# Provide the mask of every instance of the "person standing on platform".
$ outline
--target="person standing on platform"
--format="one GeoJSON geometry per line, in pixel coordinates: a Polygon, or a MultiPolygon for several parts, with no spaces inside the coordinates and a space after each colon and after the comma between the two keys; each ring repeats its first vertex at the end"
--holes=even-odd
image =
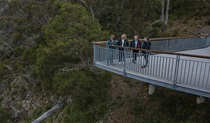
{"type": "MultiPolygon", "coordinates": [[[[137,35],[135,35],[133,40],[130,44],[130,47],[133,48],[141,48],[141,43],[139,39],[139,36],[137,35]]],[[[139,50],[133,50],[133,58],[132,62],[135,63],[136,63],[137,57],[137,53],[138,55],[139,50]]]]}
{"type": "Polygon", "coordinates": [[[114,35],[111,35],[109,40],[107,42],[108,47],[107,45],[108,49],[108,53],[107,64],[110,65],[108,64],[113,65],[114,65],[113,62],[114,58],[114,54],[116,47],[113,46],[116,45],[116,41],[114,39],[114,35]]]}
{"type": "MultiPolygon", "coordinates": [[[[142,48],[148,50],[150,50],[151,46],[151,43],[148,36],[146,36],[145,35],[144,40],[142,48]]],[[[148,66],[149,58],[150,52],[148,51],[142,51],[142,52],[144,56],[145,61],[145,65],[144,65],[140,68],[144,68],[148,66]]]]}
{"type": "Polygon", "coordinates": [[[126,38],[126,34],[124,34],[120,37],[122,38],[118,41],[118,46],[120,46],[119,51],[119,64],[124,64],[125,58],[124,48],[122,47],[128,47],[129,45],[128,40],[126,38]]]}

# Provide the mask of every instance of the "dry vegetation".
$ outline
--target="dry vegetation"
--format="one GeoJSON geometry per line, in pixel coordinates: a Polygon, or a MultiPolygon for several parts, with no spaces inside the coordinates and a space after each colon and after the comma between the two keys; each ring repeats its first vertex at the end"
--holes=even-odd
{"type": "Polygon", "coordinates": [[[110,103],[109,110],[105,117],[105,123],[172,123],[181,122],[185,123],[192,122],[196,123],[203,122],[209,122],[208,118],[209,116],[208,112],[206,108],[210,107],[209,101],[201,105],[197,105],[195,100],[196,96],[160,87],[156,87],[156,91],[154,95],[148,95],[148,84],[143,82],[127,78],[113,74],[112,77],[111,85],[109,93],[110,97],[110,103]],[[199,112],[200,116],[198,114],[199,112]]]}
{"type": "Polygon", "coordinates": [[[165,32],[170,32],[171,34],[169,35],[175,37],[180,36],[178,37],[183,36],[189,36],[206,35],[210,35],[210,17],[193,17],[195,18],[187,19],[176,20],[170,23],[169,26],[165,32]]]}

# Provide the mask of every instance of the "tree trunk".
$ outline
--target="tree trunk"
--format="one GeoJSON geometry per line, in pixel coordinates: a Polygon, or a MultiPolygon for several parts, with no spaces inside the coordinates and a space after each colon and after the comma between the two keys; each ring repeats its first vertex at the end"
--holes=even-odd
{"type": "Polygon", "coordinates": [[[167,0],[166,13],[165,23],[167,26],[168,22],[168,18],[169,10],[170,0],[167,0]]]}
{"type": "Polygon", "coordinates": [[[47,118],[53,114],[51,113],[54,113],[61,105],[62,104],[57,104],[54,106],[49,110],[42,115],[40,117],[30,123],[39,123],[46,119],[47,118]]]}
{"type": "Polygon", "coordinates": [[[164,22],[164,17],[165,5],[165,0],[162,0],[162,6],[161,17],[161,21],[164,22]]]}
{"type": "Polygon", "coordinates": [[[61,103],[58,103],[55,105],[49,110],[40,116],[40,117],[30,123],[39,123],[43,121],[47,118],[50,117],[54,112],[55,114],[55,111],[61,107],[65,102],[67,103],[71,103],[72,102],[71,97],[67,97],[69,98],[65,98],[61,103]]]}
{"type": "Polygon", "coordinates": [[[92,17],[92,19],[95,20],[95,14],[91,6],[92,5],[88,6],[87,3],[83,0],[79,0],[90,10],[92,17]]]}

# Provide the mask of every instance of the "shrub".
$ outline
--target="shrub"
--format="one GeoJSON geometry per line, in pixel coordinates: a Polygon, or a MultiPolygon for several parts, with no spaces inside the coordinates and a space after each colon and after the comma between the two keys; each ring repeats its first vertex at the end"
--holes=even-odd
{"type": "Polygon", "coordinates": [[[1,108],[0,109],[0,123],[10,123],[11,121],[11,117],[12,119],[11,114],[12,113],[5,111],[7,110],[5,110],[1,108]]]}
{"type": "Polygon", "coordinates": [[[139,115],[144,113],[144,107],[138,99],[139,98],[134,98],[129,101],[130,103],[131,108],[130,109],[130,113],[134,115],[139,115]]]}

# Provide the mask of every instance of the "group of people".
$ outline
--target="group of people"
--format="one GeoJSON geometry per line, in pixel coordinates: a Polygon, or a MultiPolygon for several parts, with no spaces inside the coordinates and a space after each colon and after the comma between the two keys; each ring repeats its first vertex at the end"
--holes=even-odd
{"type": "Polygon", "coordinates": [[[124,53],[125,48],[123,47],[127,47],[134,48],[133,51],[133,58],[132,62],[135,63],[136,63],[137,59],[137,53],[140,51],[136,49],[146,49],[146,50],[142,50],[142,52],[144,56],[145,61],[145,65],[142,66],[142,68],[144,68],[148,66],[148,62],[149,62],[148,58],[149,56],[149,52],[147,50],[150,50],[151,44],[151,43],[148,36],[145,36],[143,41],[141,41],[139,40],[139,36],[137,35],[135,35],[133,40],[132,40],[129,45],[129,43],[126,37],[126,34],[124,34],[120,37],[122,38],[116,42],[114,39],[114,35],[112,35],[110,36],[110,40],[107,41],[107,44],[110,49],[109,56],[108,60],[109,64],[113,64],[113,49],[115,49],[114,45],[117,46],[119,46],[119,64],[124,64],[125,58],[125,51],[124,53]]]}

